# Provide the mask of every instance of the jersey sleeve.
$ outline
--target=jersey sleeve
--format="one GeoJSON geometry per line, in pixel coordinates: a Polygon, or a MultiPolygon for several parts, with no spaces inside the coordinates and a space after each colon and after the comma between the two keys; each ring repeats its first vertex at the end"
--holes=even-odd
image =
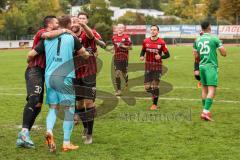
{"type": "Polygon", "coordinates": [[[42,38],[41,39],[42,34],[46,32],[47,31],[43,29],[39,31],[35,34],[35,35],[33,39],[33,44],[32,49],[34,49],[39,42],[42,38]]]}
{"type": "Polygon", "coordinates": [[[36,47],[33,49],[39,54],[44,54],[45,53],[44,40],[40,40],[36,47]]]}
{"type": "Polygon", "coordinates": [[[94,36],[97,40],[101,40],[102,38],[100,34],[98,32],[94,31],[93,32],[94,36]]]}
{"type": "Polygon", "coordinates": [[[80,41],[82,44],[86,43],[87,39],[87,37],[85,33],[82,33],[79,37],[80,41]]]}
{"type": "Polygon", "coordinates": [[[82,48],[82,44],[80,42],[78,38],[74,37],[74,50],[77,51],[81,49],[82,48]]]}
{"type": "Polygon", "coordinates": [[[146,44],[145,39],[142,44],[142,51],[144,51],[145,53],[146,49],[146,44]]]}
{"type": "Polygon", "coordinates": [[[43,31],[40,31],[38,35],[41,40],[42,38],[42,34],[48,32],[45,30],[41,30],[43,31]]]}
{"type": "Polygon", "coordinates": [[[132,42],[130,36],[127,36],[126,41],[128,46],[131,46],[132,44],[132,42]]]}
{"type": "Polygon", "coordinates": [[[168,50],[167,46],[165,42],[163,42],[162,47],[162,49],[163,53],[167,53],[168,51],[168,50]]]}
{"type": "Polygon", "coordinates": [[[193,50],[197,51],[196,39],[193,44],[193,50]]]}
{"type": "Polygon", "coordinates": [[[216,48],[221,48],[223,45],[219,38],[215,37],[217,38],[215,38],[216,48]]]}

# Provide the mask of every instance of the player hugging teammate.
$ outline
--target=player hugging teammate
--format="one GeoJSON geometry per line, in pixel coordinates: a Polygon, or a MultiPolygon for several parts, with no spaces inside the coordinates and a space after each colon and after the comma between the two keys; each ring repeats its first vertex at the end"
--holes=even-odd
{"type": "MultiPolygon", "coordinates": [[[[46,83],[46,103],[50,106],[46,120],[46,139],[50,152],[56,151],[56,146],[53,135],[53,130],[60,107],[64,109],[63,133],[64,133],[62,149],[64,151],[74,150],[79,147],[70,143],[70,139],[74,123],[78,124],[81,119],[84,128],[82,136],[85,144],[92,144],[93,138],[92,139],[95,112],[97,61],[97,45],[103,48],[107,47],[96,30],[87,27],[88,16],[85,12],[80,12],[77,17],[63,16],[59,18],[52,16],[48,16],[44,18],[44,29],[39,30],[35,36],[34,41],[34,45],[28,55],[28,65],[25,74],[27,93],[27,102],[24,109],[22,129],[19,133],[17,139],[16,147],[35,148],[34,144],[30,137],[30,131],[34,123],[36,118],[40,112],[43,100],[44,86],[44,80],[46,83]]],[[[195,56],[195,76],[201,81],[202,87],[202,104],[204,108],[202,113],[201,118],[207,121],[212,121],[210,111],[218,82],[218,63],[216,50],[218,49],[222,56],[226,56],[226,52],[220,40],[216,37],[210,35],[211,30],[211,26],[209,22],[203,22],[201,25],[203,34],[196,39],[193,52],[195,56]]],[[[170,57],[165,41],[158,37],[159,29],[158,25],[152,25],[150,29],[151,36],[143,41],[142,48],[140,55],[140,60],[145,62],[145,77],[144,82],[145,90],[152,95],[152,103],[151,110],[156,110],[159,96],[159,84],[162,72],[162,59],[166,59],[170,57]]],[[[114,60],[116,83],[117,87],[116,96],[121,96],[121,81],[120,76],[122,75],[125,80],[126,88],[128,83],[128,65],[129,51],[132,47],[132,43],[129,36],[124,34],[125,26],[121,24],[117,24],[117,35],[112,36],[112,41],[114,45],[114,60]]]]}
{"type": "MultiPolygon", "coordinates": [[[[26,97],[27,102],[24,109],[23,114],[22,130],[19,133],[17,139],[16,145],[19,147],[33,148],[35,147],[33,142],[30,137],[30,131],[35,121],[41,110],[44,94],[44,75],[46,63],[45,56],[44,54],[40,54],[32,58],[28,63],[27,70],[26,68],[25,75],[27,94],[27,99],[26,97]]],[[[41,40],[46,39],[50,39],[58,36],[67,32],[70,32],[70,30],[64,29],[58,29],[59,26],[57,18],[54,16],[46,16],[43,21],[43,28],[38,31],[34,37],[34,39],[32,49],[34,49],[41,40]]]]}

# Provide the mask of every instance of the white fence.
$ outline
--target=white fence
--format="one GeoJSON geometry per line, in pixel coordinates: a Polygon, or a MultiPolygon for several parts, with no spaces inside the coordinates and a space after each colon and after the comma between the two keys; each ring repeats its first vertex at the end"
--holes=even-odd
{"type": "Polygon", "coordinates": [[[18,40],[14,41],[16,40],[12,40],[10,41],[0,41],[0,49],[11,48],[27,48],[32,47],[33,43],[33,40],[18,40]]]}

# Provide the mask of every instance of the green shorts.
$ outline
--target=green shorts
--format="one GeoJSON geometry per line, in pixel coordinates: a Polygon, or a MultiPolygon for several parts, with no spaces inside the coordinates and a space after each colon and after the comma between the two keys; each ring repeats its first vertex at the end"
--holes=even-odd
{"type": "Polygon", "coordinates": [[[200,71],[200,76],[202,85],[205,86],[216,86],[217,88],[218,82],[218,68],[214,66],[210,65],[204,65],[206,66],[201,66],[199,67],[200,71]]]}

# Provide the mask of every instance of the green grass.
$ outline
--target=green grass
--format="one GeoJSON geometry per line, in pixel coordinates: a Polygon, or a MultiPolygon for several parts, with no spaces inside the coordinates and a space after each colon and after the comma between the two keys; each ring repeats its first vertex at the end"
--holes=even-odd
{"type": "MultiPolygon", "coordinates": [[[[107,113],[97,118],[94,127],[94,143],[88,146],[84,145],[81,139],[81,135],[82,127],[78,126],[74,128],[72,139],[73,143],[80,146],[79,150],[67,153],[62,153],[60,149],[63,135],[62,130],[62,121],[58,120],[57,124],[54,131],[56,139],[58,150],[56,154],[50,154],[44,144],[45,120],[48,108],[45,104],[41,113],[38,118],[36,124],[40,127],[31,132],[31,136],[36,145],[36,149],[17,149],[15,145],[18,128],[22,121],[22,113],[25,102],[25,86],[24,73],[26,65],[26,56],[27,50],[0,50],[0,118],[0,159],[16,160],[65,159],[65,160],[86,159],[109,160],[114,159],[135,159],[192,160],[200,160],[204,159],[219,160],[238,160],[240,156],[240,123],[239,110],[240,102],[239,73],[240,65],[239,60],[240,52],[240,47],[227,47],[228,55],[226,58],[219,57],[220,70],[219,75],[219,86],[212,110],[214,122],[204,122],[199,119],[201,108],[200,94],[201,90],[196,88],[196,82],[193,76],[193,57],[191,51],[191,47],[169,46],[171,58],[164,61],[164,65],[169,69],[162,78],[161,86],[168,87],[169,90],[160,89],[162,93],[159,105],[161,109],[153,112],[149,110],[152,101],[145,99],[141,99],[141,97],[146,97],[143,87],[143,83],[141,77],[144,71],[131,72],[131,66],[129,70],[130,82],[135,87],[131,88],[131,92],[126,93],[125,98],[117,99],[113,97],[114,89],[111,78],[111,55],[100,49],[100,58],[103,62],[103,67],[98,75],[97,82],[98,96],[103,96],[105,99],[97,99],[97,103],[100,111],[107,113]],[[130,80],[134,78],[140,78],[137,80],[130,80]],[[168,99],[166,98],[180,98],[178,99],[168,99]],[[113,103],[117,104],[116,108],[113,103]]],[[[140,47],[134,47],[130,54],[130,63],[139,63],[139,57],[140,47]]]]}

